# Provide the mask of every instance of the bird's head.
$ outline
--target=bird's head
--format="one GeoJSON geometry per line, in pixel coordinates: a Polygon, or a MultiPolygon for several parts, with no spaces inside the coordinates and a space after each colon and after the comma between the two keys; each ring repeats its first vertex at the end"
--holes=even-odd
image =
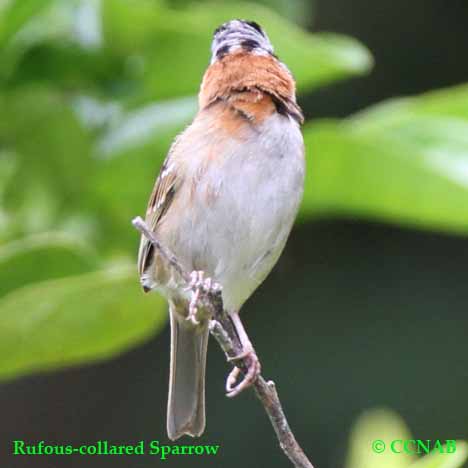
{"type": "Polygon", "coordinates": [[[214,33],[211,49],[212,53],[211,62],[212,64],[218,60],[235,51],[245,51],[250,52],[256,55],[273,55],[274,51],[273,47],[267,35],[258,23],[251,21],[236,19],[227,22],[218,27],[214,33]]]}

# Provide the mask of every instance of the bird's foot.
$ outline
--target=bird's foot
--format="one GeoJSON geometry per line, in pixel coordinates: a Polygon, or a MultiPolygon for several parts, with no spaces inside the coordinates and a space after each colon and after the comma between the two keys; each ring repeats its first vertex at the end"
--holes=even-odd
{"type": "Polygon", "coordinates": [[[191,291],[191,297],[189,305],[189,313],[185,320],[191,321],[193,325],[200,325],[200,319],[198,315],[199,308],[203,308],[204,304],[207,300],[207,299],[211,294],[215,294],[221,291],[221,285],[210,278],[204,278],[204,272],[200,270],[201,271],[192,271],[191,275],[191,280],[187,290],[191,291]]]}
{"type": "Polygon", "coordinates": [[[261,372],[261,367],[260,362],[253,348],[251,348],[242,352],[238,355],[229,359],[229,361],[234,361],[245,360],[247,367],[247,371],[244,375],[242,380],[238,383],[237,383],[239,376],[242,372],[240,368],[235,366],[227,378],[226,383],[227,397],[234,397],[241,393],[244,390],[249,387],[254,383],[261,372]]]}

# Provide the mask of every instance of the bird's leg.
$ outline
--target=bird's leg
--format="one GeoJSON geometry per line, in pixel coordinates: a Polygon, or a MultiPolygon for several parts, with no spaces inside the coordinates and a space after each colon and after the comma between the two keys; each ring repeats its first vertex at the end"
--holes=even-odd
{"type": "Polygon", "coordinates": [[[261,371],[260,363],[258,358],[248,336],[237,312],[230,315],[233,324],[239,337],[242,347],[242,352],[238,355],[229,359],[231,361],[245,360],[247,363],[247,371],[242,379],[238,384],[237,381],[241,371],[236,365],[229,375],[226,382],[227,397],[234,397],[254,383],[261,371]]]}
{"type": "Polygon", "coordinates": [[[196,326],[200,324],[199,308],[203,308],[206,298],[211,294],[220,290],[221,286],[210,278],[204,278],[204,271],[193,271],[190,275],[191,280],[187,290],[191,291],[191,296],[188,315],[186,319],[196,326]]]}

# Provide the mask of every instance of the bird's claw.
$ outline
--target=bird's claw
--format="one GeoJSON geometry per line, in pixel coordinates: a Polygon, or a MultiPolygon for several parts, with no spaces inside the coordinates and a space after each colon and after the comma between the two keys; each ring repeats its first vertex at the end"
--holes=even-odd
{"type": "Polygon", "coordinates": [[[247,360],[247,371],[241,381],[237,383],[241,371],[239,367],[235,366],[228,376],[226,382],[227,397],[234,397],[253,384],[261,372],[261,367],[260,362],[254,350],[250,349],[242,352],[239,355],[229,359],[230,361],[243,360],[247,360]]]}
{"type": "Polygon", "coordinates": [[[199,325],[200,321],[197,315],[200,306],[202,306],[206,298],[211,294],[221,291],[221,286],[210,278],[204,278],[204,272],[200,270],[201,271],[192,271],[190,276],[191,280],[187,290],[191,291],[191,297],[189,305],[189,311],[186,320],[191,321],[193,325],[199,325]]]}

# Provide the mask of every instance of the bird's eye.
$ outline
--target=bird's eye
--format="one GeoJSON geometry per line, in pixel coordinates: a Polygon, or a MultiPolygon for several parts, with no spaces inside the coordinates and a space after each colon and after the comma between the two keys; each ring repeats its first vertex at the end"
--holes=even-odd
{"type": "Polygon", "coordinates": [[[220,59],[226,55],[227,54],[228,54],[230,49],[229,45],[224,45],[217,50],[216,55],[218,59],[220,59]]]}
{"type": "Polygon", "coordinates": [[[259,43],[256,41],[251,39],[247,39],[241,42],[241,44],[242,48],[248,50],[248,51],[252,51],[254,49],[259,47],[259,43]]]}
{"type": "Polygon", "coordinates": [[[253,28],[258,32],[263,35],[264,35],[263,31],[259,24],[253,21],[249,21],[245,23],[247,24],[253,28]]]}

